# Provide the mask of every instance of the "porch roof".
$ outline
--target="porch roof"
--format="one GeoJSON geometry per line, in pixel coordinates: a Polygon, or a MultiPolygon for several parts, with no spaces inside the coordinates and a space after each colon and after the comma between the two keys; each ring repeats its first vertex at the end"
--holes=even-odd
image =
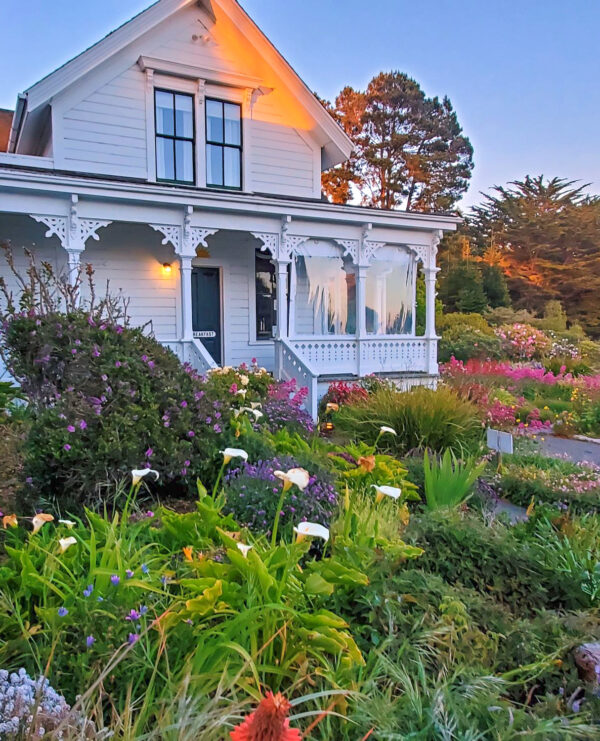
{"type": "MultiPolygon", "coordinates": [[[[298,219],[352,225],[364,225],[366,221],[374,226],[395,229],[454,231],[462,220],[458,215],[445,213],[425,213],[378,209],[353,204],[337,205],[323,200],[256,193],[218,190],[208,188],[150,183],[146,181],[54,170],[52,158],[33,157],[0,153],[0,192],[24,195],[64,197],[67,201],[73,193],[81,197],[115,203],[166,208],[170,206],[191,207],[199,211],[238,214],[255,214],[266,217],[289,217],[298,219]]],[[[26,212],[29,207],[24,203],[17,211],[26,212]]],[[[8,206],[0,210],[14,211],[8,206]]]]}

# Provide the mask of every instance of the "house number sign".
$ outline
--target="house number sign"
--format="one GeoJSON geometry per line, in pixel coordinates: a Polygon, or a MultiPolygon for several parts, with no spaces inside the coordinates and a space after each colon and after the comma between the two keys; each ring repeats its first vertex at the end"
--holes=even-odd
{"type": "Polygon", "coordinates": [[[195,331],[193,334],[195,338],[204,339],[215,338],[216,336],[216,331],[212,330],[206,330],[204,331],[195,331]]]}

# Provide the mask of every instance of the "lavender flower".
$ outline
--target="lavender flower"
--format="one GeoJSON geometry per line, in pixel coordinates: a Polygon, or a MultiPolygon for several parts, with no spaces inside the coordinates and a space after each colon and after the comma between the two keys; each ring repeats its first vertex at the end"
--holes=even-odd
{"type": "Polygon", "coordinates": [[[144,575],[145,573],[145,575],[149,573],[149,568],[146,563],[141,565],[141,570],[144,575]]]}
{"type": "Polygon", "coordinates": [[[139,640],[139,635],[136,633],[129,633],[128,642],[131,645],[135,643],[139,640]]]}
{"type": "Polygon", "coordinates": [[[95,637],[93,635],[89,635],[86,639],[86,644],[87,648],[91,648],[96,641],[95,637]]]}
{"type": "Polygon", "coordinates": [[[91,595],[93,591],[93,585],[88,585],[86,589],[84,590],[83,591],[84,596],[87,597],[91,596],[91,595]]]}
{"type": "Polygon", "coordinates": [[[65,617],[68,613],[69,612],[68,609],[63,606],[62,606],[58,609],[58,613],[59,617],[65,617]]]}
{"type": "Polygon", "coordinates": [[[117,575],[113,574],[112,576],[111,574],[110,580],[113,585],[116,586],[120,583],[120,577],[117,575]]]}
{"type": "Polygon", "coordinates": [[[126,577],[129,579],[133,578],[134,574],[134,571],[130,569],[127,569],[126,572],[126,577]]]}

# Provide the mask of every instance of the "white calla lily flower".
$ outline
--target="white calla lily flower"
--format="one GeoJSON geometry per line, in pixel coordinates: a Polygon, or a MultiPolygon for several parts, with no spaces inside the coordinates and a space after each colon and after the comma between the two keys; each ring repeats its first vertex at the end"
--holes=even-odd
{"type": "Polygon", "coordinates": [[[380,435],[385,434],[390,434],[394,436],[397,436],[397,432],[392,428],[388,426],[381,426],[380,429],[380,435]]]}
{"type": "Polygon", "coordinates": [[[284,482],[284,491],[287,491],[293,485],[297,486],[302,491],[308,486],[310,479],[309,472],[302,468],[292,468],[286,472],[280,471],[274,471],[275,476],[284,482]]]}
{"type": "Polygon", "coordinates": [[[73,529],[73,527],[75,527],[77,523],[73,521],[64,519],[60,519],[58,520],[59,524],[65,525],[68,529],[73,529]]]}
{"type": "Polygon", "coordinates": [[[151,474],[156,482],[159,478],[159,472],[153,469],[148,468],[146,469],[133,469],[131,472],[132,478],[132,482],[133,486],[138,484],[147,476],[151,474]]]}
{"type": "Polygon", "coordinates": [[[262,406],[261,402],[250,402],[250,406],[253,410],[262,408],[262,406]]]}
{"type": "Polygon", "coordinates": [[[241,552],[245,559],[246,558],[247,558],[248,553],[253,547],[253,545],[243,544],[245,543],[238,542],[237,545],[238,550],[241,552]]]}
{"type": "Polygon", "coordinates": [[[262,412],[257,409],[250,407],[242,407],[241,411],[244,411],[250,413],[248,414],[252,414],[257,421],[264,416],[262,412]]]}
{"type": "Polygon", "coordinates": [[[231,448],[227,448],[220,452],[222,453],[224,460],[224,465],[227,465],[232,459],[236,458],[240,458],[247,462],[248,458],[248,454],[245,450],[241,449],[231,448]]]}
{"type": "Polygon", "coordinates": [[[236,395],[243,397],[245,397],[247,393],[247,390],[245,389],[241,389],[236,392],[236,395]]]}
{"type": "Polygon", "coordinates": [[[326,543],[329,539],[330,535],[329,529],[317,523],[306,522],[302,522],[293,528],[298,536],[297,540],[300,541],[306,537],[317,537],[323,539],[326,543]]]}
{"type": "Polygon", "coordinates": [[[60,549],[61,554],[66,552],[67,549],[73,545],[77,544],[77,539],[71,536],[67,538],[59,539],[59,543],[60,549]]]}
{"type": "Polygon", "coordinates": [[[389,497],[396,500],[400,497],[402,493],[401,489],[396,487],[383,485],[384,486],[372,485],[372,487],[377,491],[376,502],[380,502],[383,498],[385,496],[389,497]]]}
{"type": "Polygon", "coordinates": [[[54,520],[54,517],[51,515],[43,513],[39,513],[32,518],[33,532],[34,534],[38,532],[46,522],[50,522],[54,520]]]}

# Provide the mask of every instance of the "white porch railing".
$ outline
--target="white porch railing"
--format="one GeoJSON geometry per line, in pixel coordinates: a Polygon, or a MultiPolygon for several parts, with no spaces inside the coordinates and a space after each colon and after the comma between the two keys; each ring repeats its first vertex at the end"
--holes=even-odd
{"type": "Polygon", "coordinates": [[[317,381],[318,375],[305,360],[301,358],[287,340],[280,338],[275,343],[275,377],[284,381],[295,379],[300,388],[305,387],[309,390],[305,403],[305,408],[311,415],[313,419],[317,420],[318,404],[318,386],[317,381]]]}
{"type": "Polygon", "coordinates": [[[202,343],[195,338],[189,341],[175,340],[160,340],[161,344],[167,347],[175,353],[182,363],[188,363],[201,374],[217,367],[217,365],[202,343]]]}
{"type": "Polygon", "coordinates": [[[378,338],[374,336],[369,338],[320,337],[286,340],[288,347],[316,375],[351,374],[359,377],[373,373],[426,373],[437,374],[437,368],[430,367],[431,351],[436,349],[437,339],[419,338],[378,338]]]}

